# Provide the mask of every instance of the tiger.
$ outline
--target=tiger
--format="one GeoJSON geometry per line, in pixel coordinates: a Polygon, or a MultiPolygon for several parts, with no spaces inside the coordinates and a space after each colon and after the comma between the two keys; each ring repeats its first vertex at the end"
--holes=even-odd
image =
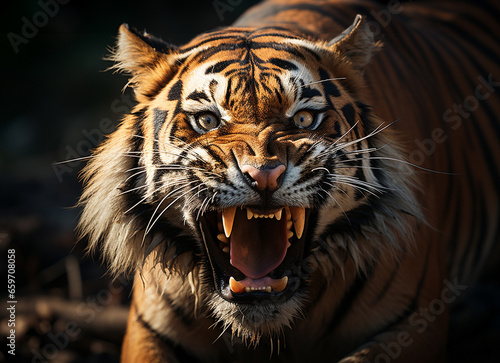
{"type": "Polygon", "coordinates": [[[153,35],[122,24],[112,57],[114,70],[127,74],[135,96],[135,106],[111,135],[94,152],[83,172],[82,214],[79,224],[81,237],[88,240],[90,251],[99,251],[114,274],[134,274],[133,294],[121,355],[122,362],[445,362],[450,304],[464,295],[498,250],[500,131],[497,119],[500,114],[500,64],[499,29],[500,3],[496,1],[414,1],[410,2],[359,0],[267,0],[247,10],[233,25],[203,33],[182,46],[174,46],[153,35]]]}

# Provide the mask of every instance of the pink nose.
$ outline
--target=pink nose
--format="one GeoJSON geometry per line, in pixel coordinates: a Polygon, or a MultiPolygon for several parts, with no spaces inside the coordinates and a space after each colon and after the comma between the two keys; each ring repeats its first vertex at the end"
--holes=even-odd
{"type": "Polygon", "coordinates": [[[252,166],[248,165],[244,165],[241,169],[242,173],[247,173],[255,182],[255,187],[259,190],[263,191],[263,190],[267,189],[271,191],[275,190],[278,186],[278,179],[283,173],[286,169],[285,165],[281,164],[271,169],[258,169],[252,166]]]}

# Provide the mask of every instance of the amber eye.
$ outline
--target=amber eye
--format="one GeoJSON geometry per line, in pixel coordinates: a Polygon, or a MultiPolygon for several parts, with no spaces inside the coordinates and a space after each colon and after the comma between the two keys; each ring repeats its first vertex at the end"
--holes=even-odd
{"type": "Polygon", "coordinates": [[[305,110],[301,110],[296,113],[293,118],[295,124],[300,127],[307,128],[312,126],[314,122],[315,118],[314,114],[312,112],[305,110]]]}
{"type": "Polygon", "coordinates": [[[204,112],[197,116],[196,119],[197,123],[201,129],[205,131],[209,131],[214,129],[218,127],[220,123],[220,122],[217,116],[210,112],[204,112]]]}

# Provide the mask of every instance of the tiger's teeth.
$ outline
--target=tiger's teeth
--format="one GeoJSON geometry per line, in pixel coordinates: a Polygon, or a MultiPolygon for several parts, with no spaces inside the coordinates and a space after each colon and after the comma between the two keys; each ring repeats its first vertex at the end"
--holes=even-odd
{"type": "Polygon", "coordinates": [[[291,217],[292,220],[294,225],[296,234],[299,240],[302,236],[304,230],[305,222],[305,208],[301,207],[290,207],[291,217]]]}
{"type": "Polygon", "coordinates": [[[245,291],[245,286],[237,281],[232,277],[230,277],[229,282],[230,284],[230,288],[233,292],[238,293],[245,291]]]}
{"type": "Polygon", "coordinates": [[[222,222],[225,235],[228,239],[230,237],[232,230],[236,211],[236,207],[231,207],[223,210],[222,217],[222,222]]]}
{"type": "Polygon", "coordinates": [[[229,246],[225,246],[223,249],[222,247],[222,251],[225,253],[229,253],[230,251],[230,250],[229,246]]]}
{"type": "Polygon", "coordinates": [[[289,230],[288,232],[287,230],[287,239],[291,239],[289,238],[293,237],[294,233],[293,232],[289,230]]]}
{"type": "Polygon", "coordinates": [[[228,243],[229,243],[229,239],[222,233],[221,233],[217,235],[217,239],[221,241],[221,242],[228,243]]]}
{"type": "Polygon", "coordinates": [[[274,217],[279,221],[280,221],[282,217],[282,213],[283,209],[280,210],[274,214],[274,217]]]}
{"type": "Polygon", "coordinates": [[[254,216],[253,212],[249,209],[247,209],[247,219],[249,220],[253,218],[254,216]]]}
{"type": "Polygon", "coordinates": [[[279,292],[283,291],[286,287],[288,282],[288,276],[285,276],[279,280],[275,285],[273,288],[274,291],[279,292]]]}

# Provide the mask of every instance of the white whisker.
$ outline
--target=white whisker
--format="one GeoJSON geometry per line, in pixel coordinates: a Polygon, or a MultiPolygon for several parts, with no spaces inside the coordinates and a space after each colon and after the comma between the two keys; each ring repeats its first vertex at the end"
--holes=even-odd
{"type": "Polygon", "coordinates": [[[338,80],[344,80],[347,78],[345,77],[338,77],[336,78],[330,78],[322,80],[312,82],[302,85],[300,88],[314,84],[322,83],[324,82],[338,80]]]}

